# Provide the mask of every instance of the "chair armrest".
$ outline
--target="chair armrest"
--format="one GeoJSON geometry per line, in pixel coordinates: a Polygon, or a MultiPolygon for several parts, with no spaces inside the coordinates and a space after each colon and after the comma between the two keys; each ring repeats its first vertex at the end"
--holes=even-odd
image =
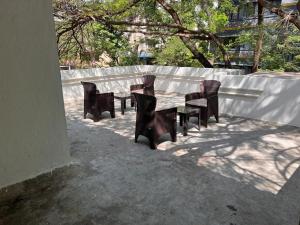
{"type": "Polygon", "coordinates": [[[210,96],[207,96],[206,100],[207,98],[207,102],[208,104],[212,102],[218,101],[218,95],[214,95],[210,96]]]}
{"type": "Polygon", "coordinates": [[[114,93],[112,92],[108,92],[110,93],[98,93],[96,94],[97,102],[102,100],[109,101],[113,101],[114,99],[114,93]]]}
{"type": "Polygon", "coordinates": [[[112,113],[112,110],[114,110],[114,93],[112,92],[108,93],[104,93],[96,94],[96,108],[100,111],[98,112],[109,111],[112,113]]]}
{"type": "Polygon", "coordinates": [[[161,110],[159,111],[155,111],[155,118],[154,122],[155,124],[159,123],[161,125],[165,127],[176,126],[177,114],[177,108],[170,108],[168,109],[161,110]]]}
{"type": "Polygon", "coordinates": [[[154,112],[160,117],[163,117],[176,120],[177,116],[177,109],[175,106],[174,108],[164,109],[157,111],[154,112]]]}
{"type": "Polygon", "coordinates": [[[214,92],[210,92],[212,93],[207,93],[206,96],[207,99],[214,98],[214,97],[218,97],[218,93],[214,92]]]}
{"type": "Polygon", "coordinates": [[[98,98],[98,96],[104,97],[108,97],[110,96],[114,97],[114,92],[109,92],[107,93],[98,93],[96,94],[98,98]]]}
{"type": "Polygon", "coordinates": [[[144,84],[137,84],[133,85],[130,85],[130,91],[142,89],[144,88],[144,84]]]}
{"type": "Polygon", "coordinates": [[[194,92],[192,93],[186,94],[185,97],[185,102],[195,99],[198,99],[206,97],[200,92],[194,92]]]}

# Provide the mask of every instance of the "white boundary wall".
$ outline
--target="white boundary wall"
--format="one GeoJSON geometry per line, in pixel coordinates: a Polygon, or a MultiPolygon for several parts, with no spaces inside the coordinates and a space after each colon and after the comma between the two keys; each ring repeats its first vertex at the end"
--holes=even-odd
{"type": "Polygon", "coordinates": [[[222,84],[219,97],[220,101],[220,113],[256,119],[273,122],[281,124],[288,124],[300,127],[300,78],[296,76],[294,77],[281,77],[274,75],[243,75],[243,71],[239,70],[197,68],[162,66],[131,66],[127,67],[120,67],[80,70],[61,71],[61,75],[65,100],[69,100],[75,98],[82,98],[83,94],[83,90],[80,81],[88,81],[95,82],[100,92],[106,92],[111,91],[116,92],[129,91],[129,85],[141,82],[141,75],[148,74],[153,74],[157,76],[154,89],[168,92],[175,92],[183,94],[194,92],[199,90],[199,81],[203,79],[213,79],[221,81],[222,84]]]}

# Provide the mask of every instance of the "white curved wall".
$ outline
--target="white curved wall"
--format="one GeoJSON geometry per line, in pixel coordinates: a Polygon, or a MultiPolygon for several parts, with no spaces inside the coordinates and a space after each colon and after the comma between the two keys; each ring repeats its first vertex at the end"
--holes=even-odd
{"type": "Polygon", "coordinates": [[[101,69],[61,71],[63,85],[64,97],[66,100],[83,96],[83,91],[79,81],[84,80],[88,80],[96,83],[100,91],[104,92],[109,91],[119,92],[120,91],[128,91],[131,84],[137,83],[141,82],[141,75],[146,74],[153,74],[157,76],[154,89],[169,92],[176,92],[184,94],[199,90],[199,80],[204,79],[215,79],[221,81],[222,84],[220,92],[220,112],[226,114],[256,119],[273,122],[281,124],[287,124],[300,127],[300,76],[290,77],[271,75],[243,75],[243,71],[237,70],[214,69],[161,66],[132,66],[130,67],[117,67],[101,69]]]}

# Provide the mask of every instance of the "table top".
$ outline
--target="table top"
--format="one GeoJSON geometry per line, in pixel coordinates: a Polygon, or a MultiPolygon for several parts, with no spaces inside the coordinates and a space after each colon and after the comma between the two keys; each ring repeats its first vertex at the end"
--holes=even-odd
{"type": "Polygon", "coordinates": [[[195,113],[199,113],[199,109],[186,106],[178,106],[177,109],[177,113],[182,114],[188,114],[195,113]]]}
{"type": "Polygon", "coordinates": [[[139,89],[135,90],[132,90],[131,93],[145,94],[144,93],[144,89],[139,89]]]}
{"type": "Polygon", "coordinates": [[[130,98],[131,96],[130,92],[120,92],[118,93],[114,93],[114,97],[119,98],[130,98]]]}
{"type": "Polygon", "coordinates": [[[199,98],[201,99],[194,99],[186,102],[187,105],[199,107],[207,107],[207,99],[203,98],[199,98]]]}

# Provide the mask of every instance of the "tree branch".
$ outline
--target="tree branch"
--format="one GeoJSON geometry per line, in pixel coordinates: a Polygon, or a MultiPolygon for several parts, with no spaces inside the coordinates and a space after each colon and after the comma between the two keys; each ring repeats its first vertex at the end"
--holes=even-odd
{"type": "MultiPolygon", "coordinates": [[[[283,19],[288,21],[289,22],[293,24],[300,30],[300,22],[299,15],[296,13],[288,13],[281,9],[282,8],[274,7],[269,1],[265,0],[258,0],[259,4],[260,4],[265,8],[269,10],[271,12],[277,15],[283,19]]],[[[297,8],[300,13],[300,0],[298,0],[297,4],[297,8]]]]}
{"type": "Polygon", "coordinates": [[[140,2],[143,0],[134,0],[124,8],[118,11],[112,13],[108,12],[106,13],[110,16],[113,16],[122,14],[124,13],[140,2]]]}
{"type": "MultiPolygon", "coordinates": [[[[199,52],[197,48],[192,44],[188,38],[184,37],[180,37],[180,38],[184,44],[191,52],[194,56],[203,66],[208,68],[212,68],[213,66],[201,52],[199,52]]],[[[182,23],[178,15],[174,9],[164,0],[156,0],[171,16],[176,25],[177,25],[183,28],[182,23]]]]}
{"type": "Polygon", "coordinates": [[[182,32],[170,32],[152,31],[147,30],[149,31],[134,30],[136,29],[132,30],[124,29],[125,30],[120,29],[119,31],[125,33],[140,33],[145,35],[154,36],[173,36],[184,37],[192,39],[205,40],[211,40],[211,38],[200,34],[193,34],[182,32]]]}

